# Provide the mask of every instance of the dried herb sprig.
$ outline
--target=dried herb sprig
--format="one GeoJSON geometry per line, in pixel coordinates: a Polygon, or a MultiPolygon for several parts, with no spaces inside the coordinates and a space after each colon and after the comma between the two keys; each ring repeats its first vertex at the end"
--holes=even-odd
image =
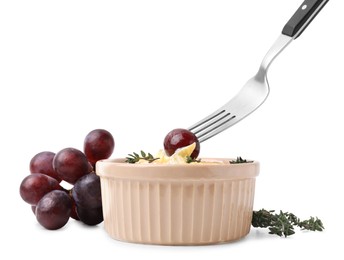
{"type": "Polygon", "coordinates": [[[246,163],[250,163],[254,162],[249,160],[243,159],[243,158],[239,156],[239,157],[236,158],[238,159],[230,161],[230,164],[235,164],[246,163]]]}
{"type": "Polygon", "coordinates": [[[298,225],[302,230],[319,231],[323,231],[324,227],[322,222],[319,218],[315,217],[310,217],[310,219],[299,222],[298,225]]]}
{"type": "Polygon", "coordinates": [[[292,213],[280,211],[279,213],[274,213],[274,210],[268,210],[262,209],[258,211],[253,211],[252,225],[253,227],[268,228],[270,232],[268,234],[275,234],[279,236],[284,236],[286,237],[295,234],[294,227],[297,226],[303,230],[318,231],[322,231],[324,228],[322,221],[316,217],[310,217],[310,219],[302,221],[292,213]]]}
{"type": "Polygon", "coordinates": [[[186,156],[186,163],[190,163],[194,162],[199,163],[201,162],[201,159],[194,159],[190,156],[186,156]]]}
{"type": "Polygon", "coordinates": [[[140,160],[145,160],[151,163],[160,158],[156,158],[150,153],[145,153],[145,152],[141,150],[140,155],[137,153],[133,152],[133,154],[128,154],[128,155],[125,162],[133,164],[139,161],[140,160]]]}

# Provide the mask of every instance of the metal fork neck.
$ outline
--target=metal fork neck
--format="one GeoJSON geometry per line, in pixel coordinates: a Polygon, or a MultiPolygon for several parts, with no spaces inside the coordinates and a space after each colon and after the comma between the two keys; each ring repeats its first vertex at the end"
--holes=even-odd
{"type": "Polygon", "coordinates": [[[274,43],[265,56],[262,61],[259,69],[255,77],[256,77],[257,80],[264,82],[266,79],[267,72],[272,61],[277,57],[279,53],[281,53],[284,49],[293,39],[292,37],[281,34],[274,43]]]}

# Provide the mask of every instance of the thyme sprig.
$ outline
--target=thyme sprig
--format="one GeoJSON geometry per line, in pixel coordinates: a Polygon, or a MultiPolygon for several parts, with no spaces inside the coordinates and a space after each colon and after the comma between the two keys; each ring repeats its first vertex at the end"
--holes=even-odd
{"type": "Polygon", "coordinates": [[[238,159],[230,161],[230,164],[235,164],[246,163],[250,163],[254,162],[249,160],[243,159],[243,158],[239,156],[239,157],[236,158],[238,159]]]}
{"type": "Polygon", "coordinates": [[[140,154],[133,152],[133,154],[128,154],[128,155],[125,162],[133,164],[141,160],[145,160],[151,163],[160,158],[156,158],[150,153],[145,153],[145,152],[141,150],[140,153],[140,154]]]}
{"type": "Polygon", "coordinates": [[[274,210],[268,210],[262,209],[257,211],[253,211],[252,225],[253,227],[268,228],[269,230],[269,234],[275,234],[279,236],[285,236],[285,237],[295,234],[294,227],[298,226],[302,230],[319,231],[323,231],[324,227],[322,221],[316,217],[310,217],[310,219],[302,221],[292,213],[280,211],[279,213],[274,213],[274,210]]]}
{"type": "Polygon", "coordinates": [[[190,163],[194,162],[199,163],[201,162],[201,159],[195,159],[190,156],[186,156],[186,163],[190,163]]]}

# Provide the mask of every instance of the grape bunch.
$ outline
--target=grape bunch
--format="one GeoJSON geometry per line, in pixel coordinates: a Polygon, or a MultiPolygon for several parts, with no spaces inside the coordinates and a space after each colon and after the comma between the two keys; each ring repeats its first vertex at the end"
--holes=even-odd
{"type": "Polygon", "coordinates": [[[47,229],[54,230],[61,228],[67,223],[70,217],[80,221],[88,225],[97,225],[103,221],[100,182],[100,178],[95,173],[95,163],[99,160],[109,158],[114,150],[115,143],[112,134],[103,129],[97,129],[90,132],[86,137],[84,141],[84,152],[74,148],[67,148],[63,149],[56,154],[49,151],[44,151],[37,154],[30,160],[30,174],[23,179],[20,186],[20,195],[24,201],[30,204],[38,222],[47,229]],[[61,186],[62,180],[72,185],[72,189],[68,190],[61,186]]]}

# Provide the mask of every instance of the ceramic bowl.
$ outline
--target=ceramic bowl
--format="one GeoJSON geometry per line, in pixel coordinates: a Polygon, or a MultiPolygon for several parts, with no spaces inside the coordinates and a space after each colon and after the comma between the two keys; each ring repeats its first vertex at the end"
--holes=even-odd
{"type": "MultiPolygon", "coordinates": [[[[223,163],[204,163],[171,165],[167,164],[127,164],[124,159],[100,160],[96,165],[96,172],[100,176],[105,230],[113,239],[137,243],[167,245],[196,245],[220,243],[238,240],[246,236],[249,232],[251,225],[255,188],[255,180],[259,173],[259,163],[255,161],[251,163],[229,164],[231,158],[212,159],[223,163]]],[[[205,161],[209,159],[201,159],[205,161]]]]}

